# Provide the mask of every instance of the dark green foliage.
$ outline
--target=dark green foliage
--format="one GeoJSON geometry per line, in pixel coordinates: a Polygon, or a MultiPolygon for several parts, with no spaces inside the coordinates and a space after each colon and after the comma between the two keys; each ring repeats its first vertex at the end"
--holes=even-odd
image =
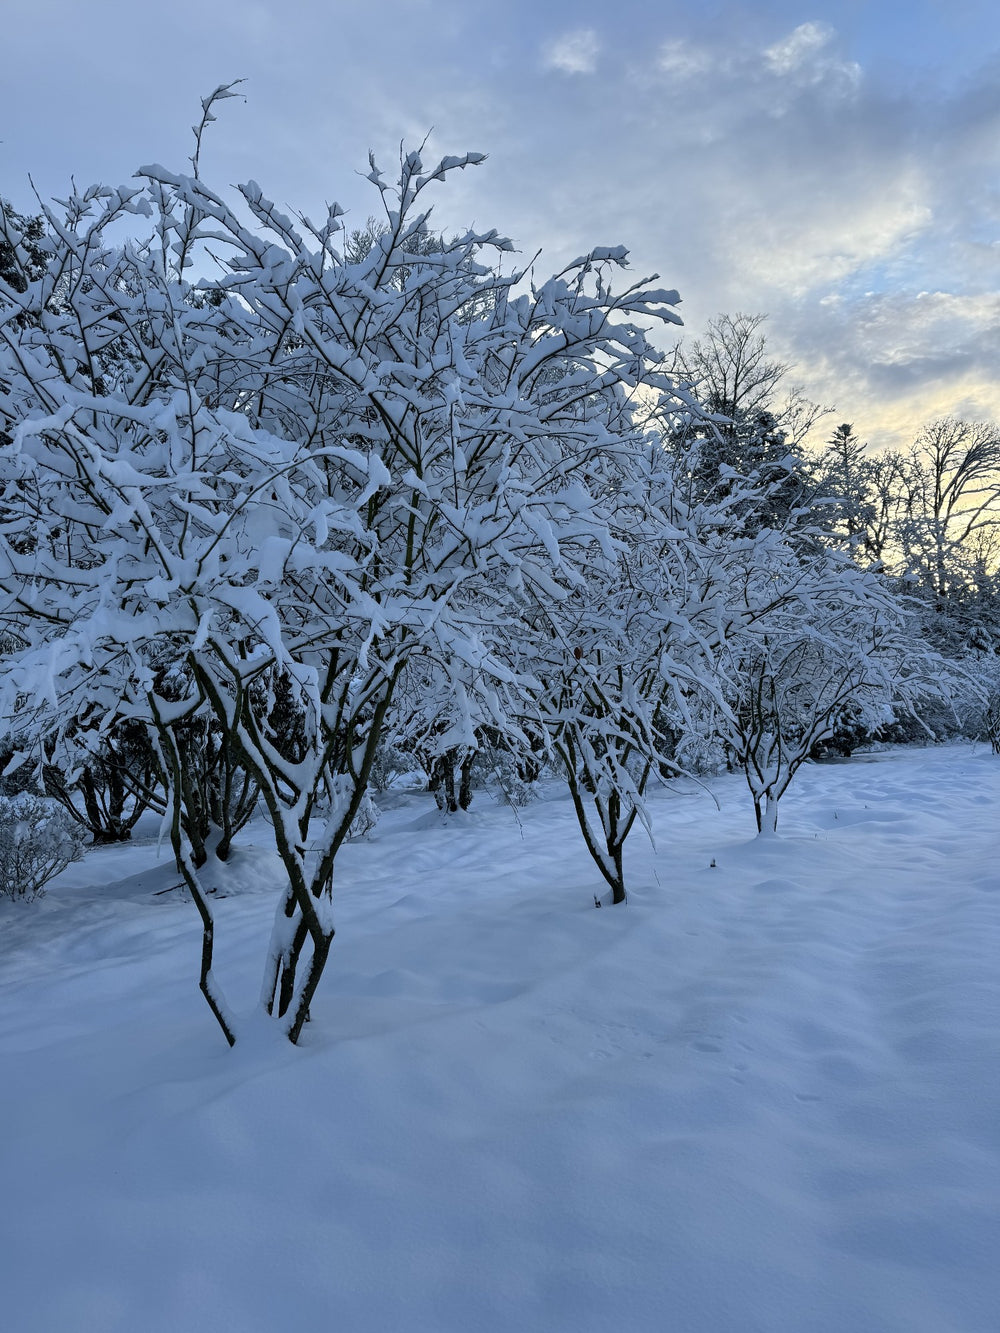
{"type": "Polygon", "coordinates": [[[15,211],[7,201],[0,197],[0,281],[19,294],[24,294],[30,282],[39,278],[45,269],[46,255],[41,243],[44,236],[43,220],[40,216],[29,217],[15,211]]]}
{"type": "Polygon", "coordinates": [[[803,442],[821,411],[794,388],[778,396],[789,367],[768,357],[762,316],[722,315],[710,322],[706,337],[677,349],[678,368],[704,412],[671,429],[665,441],[668,451],[676,458],[692,503],[715,503],[742,491],[754,491],[732,511],[741,517],[747,536],[764,528],[787,530],[810,518],[816,487],[803,442]]]}

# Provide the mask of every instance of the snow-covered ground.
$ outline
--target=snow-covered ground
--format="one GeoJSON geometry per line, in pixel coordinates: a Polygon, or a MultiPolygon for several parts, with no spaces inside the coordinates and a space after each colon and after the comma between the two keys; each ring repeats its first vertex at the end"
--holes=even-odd
{"type": "MultiPolygon", "coordinates": [[[[198,921],[154,839],[90,853],[32,906],[0,903],[0,1328],[13,1333],[260,1333],[337,1330],[354,1333],[997,1333],[1000,1315],[1000,762],[982,746],[876,754],[803,770],[782,805],[781,838],[753,841],[750,799],[737,777],[711,782],[722,811],[698,791],[654,795],[657,852],[633,834],[628,907],[594,911],[599,884],[558,788],[519,816],[481,796],[468,817],[442,828],[423,796],[398,799],[370,841],[349,847],[339,878],[338,940],[302,1047],[252,1042],[230,1053],[196,988],[198,921]]],[[[273,863],[246,842],[220,880],[218,974],[236,1007],[253,1007],[272,910],[273,863]]]]}

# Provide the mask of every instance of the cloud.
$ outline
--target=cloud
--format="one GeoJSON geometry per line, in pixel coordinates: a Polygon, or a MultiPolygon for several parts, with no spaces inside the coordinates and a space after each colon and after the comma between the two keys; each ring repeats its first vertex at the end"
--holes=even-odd
{"type": "Polygon", "coordinates": [[[871,439],[904,444],[928,416],[953,412],[1000,413],[1000,391],[992,388],[1000,355],[997,253],[1000,211],[992,183],[1000,176],[1000,97],[995,79],[973,70],[946,90],[929,81],[890,84],[877,68],[858,68],[833,24],[816,22],[769,31],[764,21],[733,30],[660,23],[645,12],[639,26],[567,28],[547,49],[542,67],[527,48],[515,83],[509,46],[504,77],[430,80],[423,94],[379,99],[380,117],[414,130],[433,124],[441,152],[473,147],[490,153],[489,163],[442,192],[441,226],[480,222],[508,233],[528,252],[542,246],[541,267],[551,268],[596,244],[628,244],[635,277],[659,271],[665,285],[680,288],[685,325],[695,337],[719,311],[766,312],[774,354],[794,364],[792,379],[871,439]],[[552,80],[545,71],[595,75],[600,77],[552,80]]]}
{"type": "Polygon", "coordinates": [[[828,24],[820,22],[807,22],[795,28],[790,34],[764,50],[764,56],[772,68],[779,73],[793,73],[815,62],[816,57],[828,47],[834,34],[832,29],[828,24]]]}
{"type": "Polygon", "coordinates": [[[773,95],[776,83],[804,86],[831,84],[846,94],[861,81],[861,68],[857,63],[843,59],[837,52],[837,32],[825,22],[810,22],[800,25],[771,45],[764,47],[753,41],[731,41],[714,48],[709,43],[692,41],[682,37],[672,37],[660,46],[655,63],[662,72],[672,79],[682,81],[707,75],[713,77],[712,92],[716,90],[716,82],[740,85],[744,93],[773,95]]]}
{"type": "Polygon", "coordinates": [[[569,74],[591,74],[595,72],[600,48],[598,37],[594,30],[587,28],[565,34],[547,47],[544,56],[545,67],[569,74]]]}
{"type": "MultiPolygon", "coordinates": [[[[925,415],[955,412],[1000,416],[1000,390],[993,387],[1000,348],[997,194],[986,185],[1000,172],[1000,98],[986,70],[945,91],[929,83],[890,86],[846,57],[839,34],[828,24],[808,23],[766,40],[747,34],[716,41],[673,36],[630,73],[643,87],[642,106],[627,136],[645,149],[648,183],[607,190],[615,200],[628,199],[637,267],[651,255],[685,299],[682,314],[695,334],[718,311],[768,312],[768,337],[809,393],[887,442],[912,437],[925,415]]],[[[639,151],[616,165],[619,180],[643,172],[639,151]]]]}
{"type": "Polygon", "coordinates": [[[765,67],[780,78],[802,86],[824,85],[848,96],[861,81],[861,67],[857,63],[840,58],[835,51],[836,32],[828,24],[820,22],[807,22],[797,27],[786,36],[762,52],[765,67]]]}
{"type": "MultiPolygon", "coordinates": [[[[935,329],[911,347],[887,305],[880,318],[863,294],[932,291],[957,296],[931,252],[955,232],[951,258],[957,276],[969,276],[967,221],[949,183],[983,133],[975,107],[947,116],[929,100],[886,95],[873,81],[854,75],[834,30],[821,25],[802,25],[776,40],[670,36],[641,54],[609,61],[601,80],[588,80],[571,99],[557,96],[547,80],[530,89],[523,110],[533,127],[531,154],[495,154],[475,191],[491,204],[478,212],[528,247],[545,246],[542,265],[554,265],[596,243],[627,243],[636,275],[657,272],[685,298],[680,312],[694,335],[719,311],[768,312],[769,339],[810,393],[863,425],[889,403],[900,405],[932,379],[942,395],[953,382],[962,402],[969,400],[969,377],[983,366],[971,353],[990,308],[956,302],[945,320],[940,300],[935,329]],[[942,355],[942,346],[964,349],[962,355],[942,355]]],[[[976,252],[983,279],[991,275],[981,242],[976,252]]],[[[494,126],[505,119],[497,102],[491,112],[494,126]]],[[[916,314],[907,312],[916,339],[916,314]]]]}
{"type": "Polygon", "coordinates": [[[832,295],[790,321],[789,330],[814,384],[825,386],[827,399],[834,390],[850,416],[852,402],[865,404],[863,430],[879,444],[904,444],[915,435],[920,422],[941,415],[1000,419],[1000,385],[996,382],[995,367],[1000,361],[1000,291],[961,296],[947,291],[892,291],[863,293],[854,298],[832,295]]]}
{"type": "Polygon", "coordinates": [[[782,76],[803,77],[810,81],[833,74],[847,77],[853,83],[860,77],[861,68],[857,63],[841,60],[831,48],[835,46],[836,32],[831,26],[823,22],[811,21],[798,26],[787,35],[763,51],[764,60],[773,72],[782,76]]]}
{"type": "MultiPolygon", "coordinates": [[[[885,164],[877,188],[873,190],[868,163],[852,164],[832,156],[815,171],[802,164],[797,188],[789,189],[777,207],[770,189],[764,192],[764,198],[748,202],[728,230],[726,240],[742,272],[756,280],[762,291],[780,287],[783,299],[804,299],[823,292],[900,254],[934,223],[934,213],[928,198],[929,188],[925,174],[909,162],[885,164]]],[[[767,173],[776,188],[779,182],[767,173]]]]}
{"type": "Polygon", "coordinates": [[[43,0],[50,23],[38,25],[38,0],[10,0],[10,41],[22,54],[0,88],[0,110],[17,130],[4,133],[0,161],[16,205],[29,208],[28,169],[46,193],[62,191],[68,178],[122,180],[143,160],[183,169],[198,99],[227,76],[248,74],[246,105],[227,104],[207,139],[202,170],[215,183],[254,177],[285,207],[314,213],[336,197],[361,221],[378,204],[359,175],[370,145],[390,173],[402,140],[412,147],[434,128],[425,156],[475,149],[489,154],[487,165],[429,193],[441,229],[497,226],[550,269],[596,244],[628,244],[635,277],[660,271],[663,285],[680,289],[686,326],[696,336],[719,311],[769,312],[768,338],[802,384],[864,433],[918,428],[921,414],[991,403],[997,362],[1000,217],[1000,78],[988,66],[992,11],[984,0],[918,8],[905,50],[893,45],[870,5],[822,0],[810,22],[787,22],[787,0],[727,3],[722,24],[716,6],[661,6],[642,0],[551,0],[541,29],[538,0],[483,8],[458,0],[385,0],[386,21],[374,39],[366,10],[288,0],[296,22],[272,23],[266,2],[176,0],[178,22],[161,32],[124,0],[105,0],[123,19],[98,41],[86,10],[68,0],[43,0]],[[954,39],[935,75],[936,37],[954,39]],[[114,136],[92,134],[102,122],[117,125],[114,136]],[[925,54],[920,71],[908,64],[918,46],[925,54]],[[975,37],[969,7],[983,12],[975,37]],[[89,75],[97,58],[104,72],[96,83],[89,75]]]}
{"type": "MultiPolygon", "coordinates": [[[[930,379],[911,386],[903,396],[882,395],[857,400],[847,412],[837,414],[836,421],[852,419],[860,436],[876,451],[887,449],[904,451],[914,443],[925,424],[946,416],[975,421],[1000,421],[1000,391],[976,373],[950,376],[946,380],[930,379]],[[863,412],[853,411],[859,405],[863,405],[863,412]]],[[[820,433],[817,443],[825,437],[820,433]]]]}
{"type": "Polygon", "coordinates": [[[678,38],[674,38],[666,42],[660,47],[657,58],[657,63],[660,70],[670,78],[680,81],[687,81],[707,74],[713,69],[715,58],[709,49],[678,38]]]}

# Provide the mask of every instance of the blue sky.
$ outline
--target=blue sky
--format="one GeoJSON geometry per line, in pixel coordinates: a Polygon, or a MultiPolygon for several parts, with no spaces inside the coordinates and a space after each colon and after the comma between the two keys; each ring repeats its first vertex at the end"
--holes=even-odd
{"type": "Polygon", "coordinates": [[[490,160],[439,197],[440,226],[494,225],[550,267],[596,244],[628,244],[637,275],[656,272],[685,299],[680,311],[694,334],[718,311],[768,312],[770,341],[807,391],[877,444],[907,444],[924,420],[945,413],[1000,418],[1000,13],[986,0],[852,0],[673,3],[597,0],[383,0],[376,8],[333,0],[176,0],[168,9],[114,0],[4,0],[5,67],[0,88],[0,191],[27,207],[29,171],[42,194],[60,193],[72,173],[79,182],[124,180],[144,161],[184,167],[200,97],[224,80],[245,76],[247,101],[225,103],[205,149],[202,173],[215,185],[253,177],[282,204],[309,212],[336,197],[362,222],[373,206],[358,175],[372,146],[389,167],[402,140],[413,143],[432,130],[429,152],[485,151],[490,160]]]}

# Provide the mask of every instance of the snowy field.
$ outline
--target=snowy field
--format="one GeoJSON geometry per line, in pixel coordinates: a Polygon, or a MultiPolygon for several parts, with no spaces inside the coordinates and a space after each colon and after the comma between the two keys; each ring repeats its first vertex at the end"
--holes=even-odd
{"type": "MultiPolygon", "coordinates": [[[[710,783],[722,810],[697,790],[653,795],[658,850],[633,834],[628,907],[594,911],[599,884],[558,787],[519,816],[480,795],[469,815],[442,828],[425,795],[398,798],[369,842],[349,846],[340,875],[335,949],[302,1048],[251,1042],[230,1053],[196,988],[198,921],[155,837],[89,854],[33,905],[0,904],[0,1326],[9,1333],[295,1333],[598,1333],[997,1333],[1000,1307],[1000,762],[984,746],[887,752],[803,770],[782,806],[781,838],[753,841],[750,799],[737,776],[710,783]]],[[[274,865],[248,838],[219,881],[219,976],[236,1008],[253,1006],[270,922],[274,865]]]]}

